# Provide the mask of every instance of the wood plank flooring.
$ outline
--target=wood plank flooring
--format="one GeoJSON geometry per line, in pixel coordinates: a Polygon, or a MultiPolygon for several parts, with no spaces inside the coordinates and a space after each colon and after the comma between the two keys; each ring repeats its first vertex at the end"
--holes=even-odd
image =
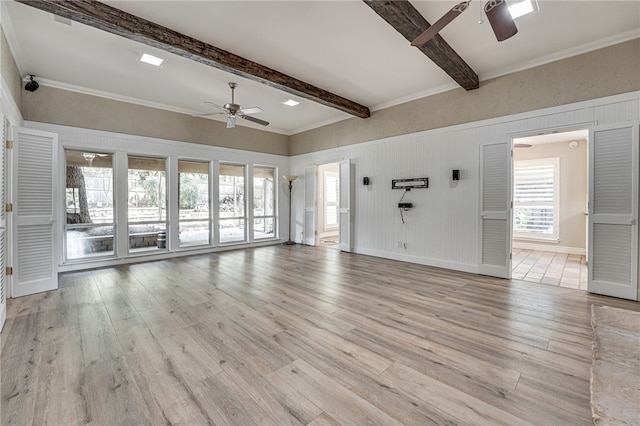
{"type": "Polygon", "coordinates": [[[7,324],[1,334],[1,425],[51,424],[56,425],[189,425],[212,424],[249,425],[338,425],[343,424],[468,425],[591,425],[589,398],[592,335],[589,310],[592,303],[640,311],[638,303],[587,294],[583,291],[519,281],[503,280],[342,252],[333,249],[298,246],[273,246],[64,274],[60,276],[60,290],[9,300],[7,324]]]}

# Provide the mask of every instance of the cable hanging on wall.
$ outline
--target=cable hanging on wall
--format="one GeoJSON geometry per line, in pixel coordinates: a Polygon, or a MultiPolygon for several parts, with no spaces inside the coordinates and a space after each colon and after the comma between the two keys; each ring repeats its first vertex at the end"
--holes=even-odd
{"type": "Polygon", "coordinates": [[[403,224],[405,223],[404,218],[404,212],[410,210],[408,209],[413,208],[413,203],[403,203],[404,198],[407,194],[412,188],[428,188],[428,178],[411,178],[409,179],[396,179],[392,180],[392,189],[404,189],[404,192],[398,203],[398,207],[400,211],[401,219],[403,224]]]}

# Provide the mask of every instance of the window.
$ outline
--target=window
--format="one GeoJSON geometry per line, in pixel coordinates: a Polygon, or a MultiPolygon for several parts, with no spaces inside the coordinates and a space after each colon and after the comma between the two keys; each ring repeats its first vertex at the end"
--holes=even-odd
{"type": "Polygon", "coordinates": [[[65,199],[66,213],[65,237],[66,259],[74,259],[110,255],[114,255],[114,204],[113,181],[113,154],[65,150],[66,166],[66,195],[65,199]]]}
{"type": "Polygon", "coordinates": [[[179,186],[179,247],[186,247],[210,244],[210,231],[209,184],[209,163],[192,161],[178,160],[179,186]]]}
{"type": "Polygon", "coordinates": [[[513,225],[514,237],[553,240],[558,240],[559,236],[559,158],[544,159],[521,161],[514,161],[514,205],[513,212],[514,216],[513,225]]]}
{"type": "Polygon", "coordinates": [[[274,169],[265,167],[254,167],[253,186],[254,231],[254,239],[272,238],[275,237],[275,204],[274,169]]]}
{"type": "Polygon", "coordinates": [[[128,156],[128,227],[129,249],[133,252],[162,249],[166,249],[166,230],[167,226],[166,203],[166,160],[156,158],[128,156]]]}
{"type": "Polygon", "coordinates": [[[246,217],[245,214],[245,166],[241,165],[220,164],[219,179],[219,234],[221,243],[237,242],[246,241],[245,228],[246,217]]]}

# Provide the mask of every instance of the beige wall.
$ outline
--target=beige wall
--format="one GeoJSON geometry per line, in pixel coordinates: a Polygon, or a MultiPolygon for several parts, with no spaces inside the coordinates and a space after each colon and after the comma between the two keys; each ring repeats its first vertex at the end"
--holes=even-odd
{"type": "Polygon", "coordinates": [[[20,107],[21,103],[22,87],[22,80],[15,62],[9,47],[3,29],[0,33],[0,73],[8,86],[15,103],[20,107]]]}
{"type": "Polygon", "coordinates": [[[369,119],[354,118],[291,136],[289,155],[295,155],[394,136],[497,117],[623,93],[640,90],[640,38],[631,41],[483,82],[477,90],[466,92],[461,88],[374,112],[369,119]]]}
{"type": "MultiPolygon", "coordinates": [[[[584,213],[586,209],[586,195],[588,190],[587,140],[580,140],[577,148],[569,148],[568,140],[563,142],[535,145],[529,148],[514,148],[514,161],[558,157],[560,161],[560,210],[559,227],[560,231],[558,244],[550,244],[551,251],[554,246],[558,246],[586,249],[586,217],[584,213]]],[[[526,244],[536,244],[528,240],[526,244]]]]}
{"type": "Polygon", "coordinates": [[[288,155],[288,136],[239,126],[232,130],[226,129],[226,123],[202,118],[195,118],[187,115],[54,88],[41,85],[40,89],[35,92],[22,92],[22,113],[25,120],[121,133],[132,135],[152,137],[187,142],[280,155],[288,155]]]}
{"type": "MultiPolygon", "coordinates": [[[[295,135],[287,136],[241,127],[229,132],[223,123],[171,112],[43,86],[37,92],[27,93],[14,83],[17,72],[11,55],[2,54],[2,71],[8,75],[5,79],[16,92],[14,96],[26,120],[145,136],[290,156],[394,136],[470,122],[623,93],[640,90],[640,38],[599,50],[483,82],[478,90],[466,92],[461,88],[374,112],[369,119],[353,118],[295,135]]],[[[9,51],[3,38],[3,52],[9,51]]]]}

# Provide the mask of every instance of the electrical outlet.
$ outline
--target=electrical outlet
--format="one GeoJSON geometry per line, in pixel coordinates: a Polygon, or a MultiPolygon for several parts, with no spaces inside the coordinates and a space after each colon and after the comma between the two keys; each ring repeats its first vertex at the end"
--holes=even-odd
{"type": "Polygon", "coordinates": [[[397,244],[397,248],[403,248],[403,243],[402,241],[398,241],[397,244]]]}

